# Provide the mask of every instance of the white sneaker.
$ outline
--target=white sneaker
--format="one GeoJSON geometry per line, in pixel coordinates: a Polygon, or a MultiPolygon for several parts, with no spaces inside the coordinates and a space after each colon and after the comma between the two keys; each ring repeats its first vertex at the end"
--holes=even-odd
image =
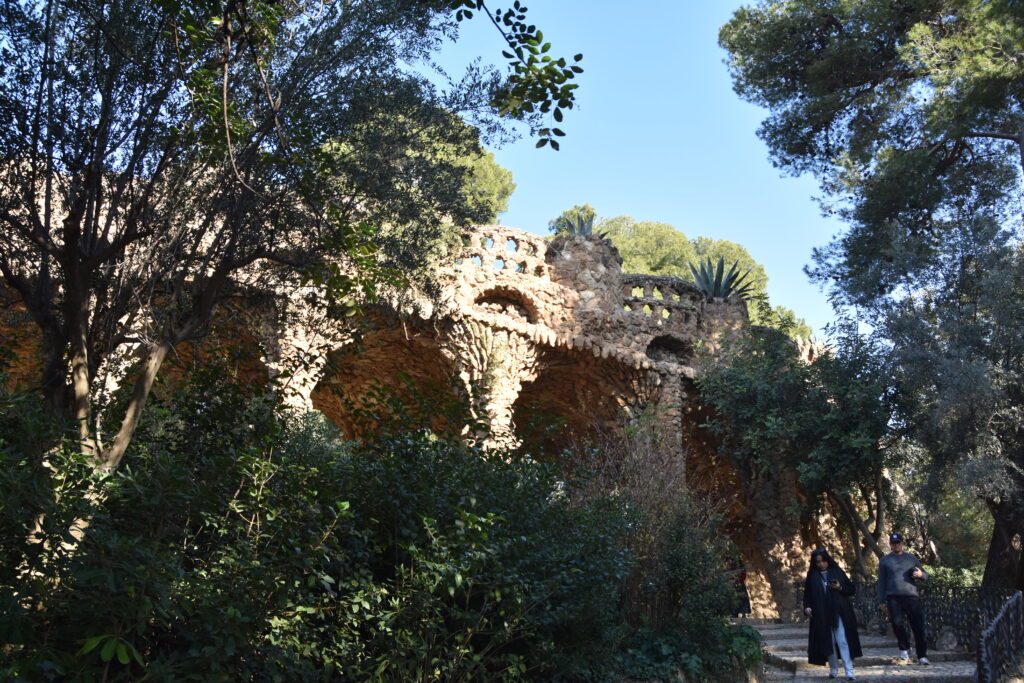
{"type": "Polygon", "coordinates": [[[929,659],[925,656],[926,657],[920,657],[918,661],[919,661],[919,664],[925,665],[929,665],[930,663],[929,659]]]}
{"type": "Polygon", "coordinates": [[[909,659],[909,654],[907,650],[900,650],[899,652],[899,656],[898,658],[902,661],[908,661],[909,659]]]}

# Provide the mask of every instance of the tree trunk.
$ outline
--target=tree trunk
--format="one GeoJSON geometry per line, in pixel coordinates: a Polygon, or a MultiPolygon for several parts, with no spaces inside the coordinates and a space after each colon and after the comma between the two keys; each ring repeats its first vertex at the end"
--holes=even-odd
{"type": "MultiPolygon", "coordinates": [[[[877,557],[881,558],[884,554],[882,550],[865,521],[857,511],[855,503],[849,493],[835,494],[829,493],[830,497],[835,501],[851,526],[858,531],[863,540],[863,545],[867,548],[874,552],[877,557]]],[[[878,514],[882,514],[880,509],[878,514]]]]}
{"type": "Polygon", "coordinates": [[[1021,500],[1015,498],[986,501],[993,516],[994,522],[982,584],[987,587],[1017,590],[1024,589],[1024,566],[1022,566],[1021,548],[1024,537],[1024,507],[1021,500]]]}
{"type": "Polygon", "coordinates": [[[67,380],[65,346],[62,340],[56,339],[54,334],[47,334],[45,330],[41,336],[42,354],[42,390],[45,407],[50,416],[61,421],[67,420],[69,413],[69,402],[67,380]]]}
{"type": "Polygon", "coordinates": [[[172,347],[171,343],[165,340],[151,345],[148,351],[145,362],[134,384],[132,394],[119,430],[111,443],[100,455],[97,468],[105,473],[111,473],[116,469],[125,452],[137,427],[157,375],[162,364],[172,347]]]}

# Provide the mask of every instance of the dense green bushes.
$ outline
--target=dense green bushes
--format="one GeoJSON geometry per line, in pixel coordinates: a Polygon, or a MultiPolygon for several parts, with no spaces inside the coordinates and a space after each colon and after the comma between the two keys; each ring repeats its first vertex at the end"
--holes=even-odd
{"type": "Polygon", "coordinates": [[[658,676],[683,667],[698,678],[750,659],[724,621],[716,592],[720,562],[683,516],[676,521],[656,589],[678,602],[670,629],[630,628],[622,614],[623,585],[636,564],[627,539],[644,521],[627,496],[580,495],[555,466],[483,451],[421,431],[394,433],[358,447],[342,442],[333,427],[314,416],[283,415],[273,401],[213,375],[201,375],[149,411],[122,471],[102,482],[92,481],[76,456],[61,448],[28,406],[7,395],[0,416],[0,552],[0,678],[22,680],[309,681],[332,680],[605,680],[622,671],[658,676]],[[694,661],[692,653],[724,652],[722,660],[694,661]]]}

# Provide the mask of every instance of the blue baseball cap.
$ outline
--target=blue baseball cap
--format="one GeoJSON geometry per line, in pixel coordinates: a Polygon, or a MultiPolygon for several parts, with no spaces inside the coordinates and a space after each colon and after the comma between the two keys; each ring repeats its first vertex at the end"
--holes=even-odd
{"type": "Polygon", "coordinates": [[[900,533],[896,532],[891,534],[889,538],[890,543],[904,543],[904,538],[900,533]]]}

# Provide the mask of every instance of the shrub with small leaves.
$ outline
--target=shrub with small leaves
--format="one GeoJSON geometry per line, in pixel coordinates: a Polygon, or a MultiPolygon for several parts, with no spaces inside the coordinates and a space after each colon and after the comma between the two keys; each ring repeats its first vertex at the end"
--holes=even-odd
{"type": "Polygon", "coordinates": [[[424,430],[390,432],[367,444],[348,445],[322,416],[283,413],[273,398],[238,384],[230,374],[215,368],[195,372],[175,390],[162,390],[142,422],[122,470],[102,481],[91,480],[79,454],[49,444],[44,466],[37,443],[17,437],[31,412],[2,411],[0,490],[0,643],[0,678],[16,680],[207,681],[523,680],[600,678],[609,674],[621,629],[616,603],[619,586],[631,563],[622,543],[628,519],[616,501],[602,500],[583,506],[569,504],[552,467],[470,447],[424,430]]]}

